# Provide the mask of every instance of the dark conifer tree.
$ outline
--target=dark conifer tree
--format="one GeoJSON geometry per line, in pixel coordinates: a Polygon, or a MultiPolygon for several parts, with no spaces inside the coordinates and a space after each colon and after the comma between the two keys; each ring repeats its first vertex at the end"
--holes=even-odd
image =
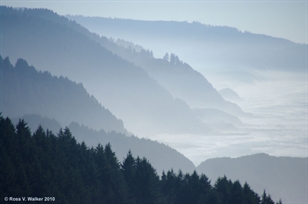
{"type": "Polygon", "coordinates": [[[160,203],[161,196],[160,195],[159,177],[156,173],[156,171],[151,165],[145,158],[141,159],[137,156],[136,163],[136,177],[135,183],[137,191],[136,192],[136,199],[137,203],[151,203],[155,204],[156,203],[160,203]]]}
{"type": "Polygon", "coordinates": [[[272,200],[270,195],[267,195],[265,190],[264,189],[261,199],[261,203],[259,204],[274,204],[276,203],[272,200]]]}
{"type": "Polygon", "coordinates": [[[105,178],[106,184],[108,187],[108,196],[107,203],[126,203],[127,201],[128,194],[126,184],[123,175],[120,170],[120,166],[118,161],[115,155],[111,148],[111,145],[108,143],[105,147],[104,154],[105,152],[106,162],[106,167],[107,177],[105,178]]]}
{"type": "Polygon", "coordinates": [[[249,203],[253,204],[257,204],[260,203],[260,197],[251,189],[249,185],[245,182],[244,187],[243,185],[244,201],[243,203],[247,204],[249,203]]]}
{"type": "Polygon", "coordinates": [[[218,197],[218,202],[221,203],[230,203],[232,190],[232,182],[230,180],[229,181],[225,175],[224,177],[220,178],[218,178],[214,186],[214,189],[218,197]]]}
{"type": "Polygon", "coordinates": [[[135,195],[136,197],[136,189],[135,185],[136,177],[136,162],[132,155],[130,149],[126,157],[122,163],[121,166],[121,171],[123,175],[127,185],[128,189],[128,198],[131,204],[136,202],[135,195]]]}
{"type": "Polygon", "coordinates": [[[171,169],[171,170],[167,172],[167,176],[164,171],[162,174],[161,181],[161,187],[162,193],[165,199],[165,202],[168,203],[172,204],[177,202],[178,192],[180,192],[181,182],[173,171],[173,169],[171,169]]]}

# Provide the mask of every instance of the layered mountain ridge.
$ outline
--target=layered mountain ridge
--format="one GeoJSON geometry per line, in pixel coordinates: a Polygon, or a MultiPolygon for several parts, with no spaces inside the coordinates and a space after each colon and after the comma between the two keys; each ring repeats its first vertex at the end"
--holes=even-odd
{"type": "MultiPolygon", "coordinates": [[[[106,107],[117,117],[123,120],[127,129],[135,134],[142,136],[167,132],[171,133],[182,132],[208,132],[209,128],[200,121],[183,101],[178,99],[174,99],[169,92],[154,80],[142,69],[124,60],[106,49],[96,42],[88,38],[84,35],[68,26],[34,15],[26,13],[32,9],[21,10],[17,12],[13,9],[14,13],[9,11],[1,13],[3,31],[1,33],[2,42],[1,56],[9,56],[12,60],[20,58],[28,59],[27,61],[42,70],[51,72],[51,74],[59,76],[65,76],[77,82],[82,82],[87,91],[95,96],[102,105],[106,107]]],[[[49,11],[45,12],[57,16],[49,11]]],[[[9,9],[1,7],[2,10],[9,9]]]]}
{"type": "Polygon", "coordinates": [[[177,151],[163,144],[147,139],[141,139],[130,135],[124,127],[123,122],[111,114],[110,111],[101,106],[94,97],[88,94],[81,84],[77,84],[66,78],[53,76],[47,72],[38,72],[35,68],[31,66],[23,59],[19,59],[14,67],[10,62],[8,58],[2,59],[0,56],[1,90],[2,106],[0,112],[5,116],[11,116],[16,124],[21,118],[27,121],[32,131],[34,131],[40,126],[50,130],[55,133],[59,132],[60,128],[68,127],[75,136],[77,141],[84,142],[89,146],[95,147],[99,144],[106,144],[110,143],[115,151],[118,159],[122,160],[130,149],[138,156],[148,158],[156,169],[159,174],[172,168],[177,171],[180,169],[184,172],[192,172],[194,168],[193,163],[183,155],[177,151]]]}
{"type": "Polygon", "coordinates": [[[192,108],[214,108],[238,116],[248,116],[249,114],[243,112],[240,107],[233,103],[224,100],[214,87],[208,81],[205,77],[186,63],[182,61],[174,53],[168,54],[167,52],[163,59],[158,58],[154,58],[152,52],[132,43],[122,40],[116,40],[118,47],[116,45],[110,46],[110,39],[109,41],[101,37],[104,40],[99,41],[102,45],[114,53],[131,62],[143,68],[150,76],[156,80],[170,92],[175,98],[179,98],[183,100],[192,108]]]}
{"type": "Polygon", "coordinates": [[[125,129],[122,121],[118,119],[108,110],[101,106],[101,104],[92,96],[87,93],[82,84],[77,84],[64,77],[55,77],[47,72],[38,72],[33,66],[29,66],[26,60],[19,59],[14,66],[10,63],[9,58],[4,59],[0,56],[1,79],[2,101],[1,111],[4,116],[17,117],[21,117],[28,114],[37,114],[56,119],[62,126],[66,126],[73,122],[77,122],[97,130],[103,129],[108,132],[113,131],[121,133],[128,134],[127,130],[125,129]]]}
{"type": "Polygon", "coordinates": [[[207,69],[213,71],[222,68],[227,68],[235,71],[242,70],[249,71],[253,69],[266,70],[274,69],[279,70],[305,71],[307,45],[294,43],[284,39],[247,32],[243,32],[235,28],[224,26],[219,26],[205,25],[198,22],[194,22],[190,23],[186,22],[162,21],[148,21],[124,19],[113,18],[93,17],[75,16],[67,15],[69,19],[74,20],[93,32],[109,37],[124,39],[151,48],[157,55],[162,56],[167,52],[172,53],[176,53],[187,62],[201,69],[205,69],[197,65],[208,64],[207,69]]]}
{"type": "MultiPolygon", "coordinates": [[[[224,100],[206,78],[182,61],[174,54],[167,50],[170,54],[162,59],[154,58],[153,52],[125,41],[114,41],[90,32],[76,23],[45,9],[17,9],[1,7],[0,15],[2,23],[0,35],[2,41],[0,53],[3,57],[7,56],[14,61],[18,60],[15,66],[11,65],[8,58],[1,59],[1,69],[7,66],[12,70],[1,71],[1,101],[1,113],[15,117],[32,117],[34,127],[45,121],[48,127],[58,128],[57,121],[49,121],[45,116],[58,119],[63,124],[68,125],[78,140],[94,146],[99,142],[104,143],[110,142],[117,153],[120,161],[129,149],[141,156],[146,156],[159,172],[172,168],[176,171],[180,169],[190,172],[194,169],[192,162],[175,150],[165,145],[145,139],[125,136],[127,130],[139,136],[149,137],[153,134],[170,133],[197,133],[206,136],[213,128],[218,130],[223,127],[232,130],[243,123],[234,116],[243,114],[239,107],[224,100]],[[32,67],[28,63],[39,69],[47,72],[38,72],[32,67]],[[86,109],[90,106],[95,110],[86,109]],[[44,116],[32,115],[34,113],[44,116]]],[[[213,180],[225,174],[232,179],[249,182],[259,192],[266,188],[273,197],[289,202],[304,202],[308,192],[304,182],[307,160],[300,158],[279,158],[261,154],[234,159],[224,158],[208,160],[198,166],[197,170],[206,174],[213,180]]],[[[274,65],[275,70],[282,64],[282,69],[288,69],[290,64],[294,65],[294,70],[303,71],[303,46],[281,39],[274,39],[267,36],[258,36],[260,46],[255,47],[257,51],[251,50],[254,44],[249,44],[246,48],[249,52],[239,58],[245,66],[255,63],[263,69],[267,69],[274,65]],[[262,61],[257,61],[275,48],[283,48],[279,55],[271,54],[262,61]],[[254,54],[268,48],[268,51],[252,59],[254,54]],[[284,64],[290,57],[295,60],[284,64]]],[[[212,41],[215,48],[202,45],[194,52],[206,60],[213,58],[218,61],[217,55],[225,45],[214,37],[226,31],[230,36],[224,41],[228,46],[234,37],[238,40],[244,36],[246,43],[256,35],[240,32],[235,29],[209,27],[215,32],[207,37],[207,42],[212,41]]],[[[231,45],[225,51],[223,64],[232,67],[237,56],[231,45]]],[[[173,43],[175,49],[180,48],[176,41],[172,41],[172,32],[165,38],[167,47],[173,43]]],[[[183,23],[188,26],[194,26],[201,31],[206,28],[198,23],[183,23]]],[[[175,23],[177,32],[183,30],[182,23],[175,23]]],[[[183,40],[185,36],[174,37],[174,40],[183,40]]],[[[198,39],[205,36],[198,33],[194,36],[198,39]]],[[[159,32],[154,33],[148,37],[160,36],[159,32]]],[[[112,32],[106,25],[105,31],[112,32]]],[[[144,37],[140,33],[134,37],[144,37]]],[[[184,53],[179,49],[179,53],[184,53]]]]}

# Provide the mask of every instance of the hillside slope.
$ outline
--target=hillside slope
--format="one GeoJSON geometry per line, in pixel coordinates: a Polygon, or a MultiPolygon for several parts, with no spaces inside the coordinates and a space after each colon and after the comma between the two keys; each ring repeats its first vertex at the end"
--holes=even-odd
{"type": "MultiPolygon", "coordinates": [[[[170,61],[152,57],[153,53],[148,50],[145,50],[140,46],[135,45],[124,40],[118,40],[115,42],[112,40],[94,33],[90,33],[87,29],[81,26],[74,21],[70,21],[62,16],[53,15],[51,11],[39,10],[26,10],[27,14],[28,15],[36,17],[69,27],[78,32],[86,36],[90,39],[98,43],[109,51],[138,66],[145,70],[149,76],[153,78],[171,93],[173,97],[182,99],[192,108],[216,108],[220,110],[225,111],[231,114],[243,116],[245,115],[241,109],[236,105],[226,101],[221,97],[204,76],[203,76],[186,63],[179,61],[178,57],[173,54],[170,54],[170,61]]],[[[69,19],[72,16],[68,16],[69,19]]]]}
{"type": "MultiPolygon", "coordinates": [[[[141,50],[140,53],[132,52],[136,54],[132,56],[125,54],[118,54],[126,59],[131,61],[144,69],[149,75],[155,79],[167,89],[174,97],[179,98],[183,100],[192,108],[214,108],[228,113],[237,116],[247,116],[248,114],[244,113],[239,106],[235,104],[228,101],[225,101],[217,91],[212,85],[203,75],[196,71],[190,66],[186,63],[182,62],[175,54],[170,54],[170,59],[160,59],[149,56],[144,56],[145,50],[141,50]]],[[[129,52],[129,49],[126,49],[126,52],[129,52]]]]}
{"type": "MultiPolygon", "coordinates": [[[[146,157],[151,163],[159,175],[164,171],[166,172],[172,169],[177,172],[181,169],[185,173],[192,173],[195,168],[194,164],[182,154],[168,146],[158,142],[147,139],[139,138],[134,136],[130,136],[112,131],[113,132],[107,132],[103,130],[94,130],[74,122],[73,122],[67,126],[70,130],[78,142],[84,142],[87,146],[96,148],[98,144],[106,145],[106,144],[110,143],[118,160],[121,161],[125,158],[129,150],[135,155],[141,158],[146,157]]],[[[37,114],[28,114],[18,118],[12,118],[12,123],[17,124],[20,119],[24,119],[27,123],[31,131],[35,132],[39,126],[40,126],[54,133],[58,133],[61,127],[64,129],[56,120],[41,116],[37,114]]]]}
{"type": "Polygon", "coordinates": [[[47,72],[38,72],[33,66],[29,66],[25,60],[19,59],[14,67],[10,62],[8,58],[3,59],[0,55],[1,82],[2,98],[2,104],[1,111],[4,116],[19,117],[29,114],[37,114],[51,118],[53,118],[60,122],[62,126],[67,126],[72,122],[76,122],[97,130],[114,131],[123,133],[127,133],[121,120],[117,119],[109,110],[104,108],[93,96],[90,96],[84,88],[82,84],[77,84],[64,77],[56,77],[47,72]]]}
{"type": "MultiPolygon", "coordinates": [[[[2,56],[9,56],[11,60],[15,60],[19,58],[23,58],[36,67],[57,76],[65,76],[76,82],[82,82],[87,91],[95,96],[102,105],[110,110],[117,117],[123,120],[127,129],[135,134],[139,136],[148,136],[152,134],[188,132],[199,132],[206,133],[209,129],[194,114],[187,105],[182,100],[174,99],[170,93],[149,76],[143,69],[132,64],[112,53],[97,43],[78,31],[66,25],[69,21],[64,18],[65,23],[60,23],[32,14],[28,14],[32,9],[26,9],[21,11],[2,7],[2,10],[9,10],[1,13],[2,25],[1,37],[3,42],[1,52],[2,56]]],[[[58,15],[48,10],[39,10],[46,15],[56,16],[58,15]]]]}
{"type": "Polygon", "coordinates": [[[244,32],[232,27],[207,25],[196,22],[189,23],[187,22],[162,21],[147,21],[124,19],[96,17],[72,16],[66,16],[70,19],[74,20],[91,31],[104,36],[123,39],[133,42],[152,49],[157,55],[162,57],[166,52],[175,53],[195,68],[213,72],[221,71],[220,69],[231,71],[245,70],[249,72],[252,70],[273,70],[305,71],[306,63],[306,50],[308,45],[298,44],[282,39],[269,36],[244,32]]]}
{"type": "Polygon", "coordinates": [[[245,156],[237,158],[220,158],[210,159],[203,162],[196,168],[199,173],[205,173],[213,182],[219,177],[226,175],[233,181],[238,180],[242,183],[246,182],[258,193],[262,193],[266,186],[266,192],[270,194],[274,200],[281,198],[283,203],[306,203],[308,191],[307,184],[307,170],[308,158],[278,157],[270,156],[266,154],[254,154],[256,155],[245,156]]]}
{"type": "MultiPolygon", "coordinates": [[[[149,76],[153,78],[171,93],[173,97],[182,99],[192,108],[215,108],[237,116],[247,116],[250,114],[245,114],[240,107],[233,103],[224,100],[208,80],[200,73],[195,70],[189,65],[181,60],[173,53],[167,54],[162,58],[155,58],[152,51],[146,50],[141,46],[121,39],[114,40],[106,38],[105,36],[99,36],[94,33],[89,33],[84,30],[78,25],[74,25],[74,29],[87,36],[101,45],[113,53],[138,66],[145,70],[149,76]]],[[[71,19],[71,16],[67,17],[71,19]]]]}

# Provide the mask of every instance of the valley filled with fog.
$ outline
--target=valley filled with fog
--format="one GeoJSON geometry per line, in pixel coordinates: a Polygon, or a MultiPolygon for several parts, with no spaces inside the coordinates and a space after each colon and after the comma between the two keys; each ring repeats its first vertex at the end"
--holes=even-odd
{"type": "MultiPolygon", "coordinates": [[[[248,115],[234,114],[243,124],[239,123],[235,118],[225,121],[220,117],[207,125],[217,131],[213,133],[207,132],[203,134],[158,134],[148,137],[171,146],[181,152],[197,165],[206,159],[220,157],[236,157],[258,153],[266,153],[276,156],[307,157],[307,67],[305,54],[307,47],[303,44],[295,44],[287,40],[240,31],[234,28],[203,25],[197,22],[190,23],[184,22],[142,21],[119,19],[86,17],[78,16],[67,16],[71,19],[75,20],[93,32],[111,38],[120,44],[119,39],[123,39],[131,43],[123,44],[127,47],[132,46],[136,49],[142,48],[152,50],[155,58],[163,58],[166,52],[169,56],[172,52],[195,70],[203,75],[217,91],[228,88],[235,92],[240,99],[225,98],[225,100],[235,103],[248,115]]],[[[192,95],[186,98],[185,102],[191,99],[192,95]]],[[[188,104],[192,108],[196,103],[188,104]]],[[[204,103],[210,99],[203,98],[204,103]]],[[[170,84],[174,83],[170,77],[170,84]]]]}
{"type": "Polygon", "coordinates": [[[177,135],[160,135],[154,138],[160,141],[166,143],[183,153],[197,165],[206,159],[220,157],[236,157],[258,153],[267,153],[271,155],[280,156],[305,157],[307,153],[307,130],[306,89],[307,86],[305,74],[297,73],[290,73],[268,72],[263,74],[264,80],[251,83],[235,83],[231,81],[225,81],[221,83],[216,75],[216,80],[209,80],[216,87],[224,88],[226,86],[233,89],[243,100],[236,103],[246,112],[254,114],[252,117],[244,117],[240,118],[245,125],[237,130],[215,135],[189,135],[185,134],[177,135]]]}

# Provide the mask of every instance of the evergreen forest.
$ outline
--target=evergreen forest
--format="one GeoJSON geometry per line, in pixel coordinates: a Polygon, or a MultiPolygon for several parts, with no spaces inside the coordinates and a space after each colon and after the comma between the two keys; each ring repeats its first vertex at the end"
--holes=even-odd
{"type": "Polygon", "coordinates": [[[26,122],[20,119],[16,126],[12,122],[10,118],[0,115],[0,188],[1,198],[10,197],[18,198],[31,196],[36,197],[50,197],[55,199],[56,203],[133,203],[137,204],[156,203],[196,203],[247,204],[261,203],[276,204],[265,192],[261,196],[255,193],[247,183],[241,185],[239,181],[232,182],[226,176],[219,178],[213,185],[205,174],[198,175],[195,170],[192,174],[187,173],[168,171],[159,176],[146,158],[134,157],[130,150],[122,162],[118,161],[110,144],[100,145],[89,148],[84,142],[78,143],[68,128],[60,129],[57,134],[44,129],[40,126],[32,133],[26,122]]]}

